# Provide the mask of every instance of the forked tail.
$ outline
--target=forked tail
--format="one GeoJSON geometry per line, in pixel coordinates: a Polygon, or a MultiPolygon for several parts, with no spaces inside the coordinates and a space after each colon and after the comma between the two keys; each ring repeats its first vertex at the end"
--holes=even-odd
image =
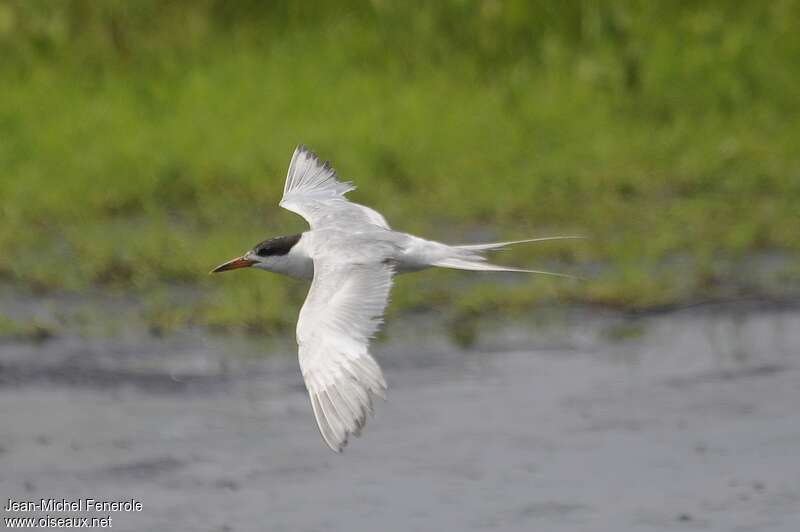
{"type": "Polygon", "coordinates": [[[496,265],[488,262],[481,252],[488,251],[499,251],[511,245],[525,243],[567,239],[580,239],[585,238],[580,236],[557,236],[504,242],[448,246],[453,251],[452,255],[432,263],[433,266],[475,271],[491,271],[514,272],[531,273],[548,275],[569,278],[577,278],[576,276],[552,272],[496,265]]]}

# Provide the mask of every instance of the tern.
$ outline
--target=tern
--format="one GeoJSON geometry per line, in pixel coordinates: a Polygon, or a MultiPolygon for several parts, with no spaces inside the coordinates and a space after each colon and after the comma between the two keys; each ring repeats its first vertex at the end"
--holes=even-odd
{"type": "Polygon", "coordinates": [[[244,254],[217,267],[211,273],[254,267],[299,279],[312,280],[309,292],[299,314],[296,330],[300,367],[320,433],[326,444],[335,452],[342,452],[350,435],[358,436],[372,410],[373,396],[385,398],[386,383],[380,367],[369,351],[369,342],[381,326],[394,275],[437,267],[482,271],[538,273],[570,277],[562,274],[495,265],[486,261],[483,252],[498,250],[513,244],[579,237],[566,236],[466,245],[449,245],[392,230],[383,216],[373,209],[349,201],[344,195],[355,189],[352,183],[341,181],[329,162],[323,162],[302,144],[295,149],[290,163],[280,206],[301,216],[309,223],[310,230],[299,234],[267,239],[244,254]]]}

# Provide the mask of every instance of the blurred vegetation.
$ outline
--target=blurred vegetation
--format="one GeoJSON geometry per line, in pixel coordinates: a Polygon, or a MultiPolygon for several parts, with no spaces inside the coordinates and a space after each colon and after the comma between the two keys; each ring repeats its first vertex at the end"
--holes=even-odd
{"type": "MultiPolygon", "coordinates": [[[[208,277],[209,269],[267,237],[305,230],[304,221],[276,207],[292,148],[307,143],[360,187],[350,198],[383,211],[394,228],[445,241],[477,241],[569,233],[586,234],[590,240],[524,246],[499,258],[502,262],[581,273],[592,280],[578,284],[540,277],[508,283],[505,277],[435,271],[399,280],[393,310],[437,306],[468,318],[489,310],[521,310],[551,298],[642,308],[723,295],[743,289],[733,281],[736,264],[753,255],[777,253],[796,265],[800,211],[800,0],[627,2],[489,0],[422,2],[391,0],[323,2],[190,0],[0,0],[0,276],[27,289],[45,292],[123,292],[135,295],[158,330],[189,324],[264,332],[292,326],[306,286],[258,271],[208,277]],[[174,287],[197,287],[198,297],[175,297],[174,287]]],[[[779,271],[777,293],[800,276],[797,266],[779,271]]],[[[757,282],[747,290],[770,291],[770,285],[757,282]]]]}

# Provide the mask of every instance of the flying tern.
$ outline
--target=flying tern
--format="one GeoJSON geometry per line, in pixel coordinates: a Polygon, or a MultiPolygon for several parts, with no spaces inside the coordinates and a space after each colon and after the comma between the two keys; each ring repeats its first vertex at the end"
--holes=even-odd
{"type": "Polygon", "coordinates": [[[501,249],[512,244],[579,237],[550,237],[513,241],[464,245],[449,245],[392,230],[383,216],[373,209],[349,201],[344,195],[355,189],[352,183],[341,181],[328,161],[323,163],[312,151],[301,145],[296,148],[291,160],[280,206],[305,218],[311,230],[298,234],[265,240],[244,254],[215,268],[212,273],[252,267],[311,281],[309,292],[299,314],[296,329],[300,368],[322,438],[333,451],[341,452],[351,435],[358,436],[372,410],[372,396],[385,397],[386,384],[381,369],[369,351],[369,344],[382,322],[394,276],[400,273],[413,272],[432,267],[454,268],[464,270],[538,273],[560,275],[548,272],[495,265],[488,262],[481,253],[501,249]]]}

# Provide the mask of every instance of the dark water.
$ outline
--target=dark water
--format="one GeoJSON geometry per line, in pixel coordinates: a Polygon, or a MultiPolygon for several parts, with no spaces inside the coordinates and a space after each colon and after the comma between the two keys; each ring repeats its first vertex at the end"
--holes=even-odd
{"type": "Polygon", "coordinates": [[[196,334],[160,340],[130,337],[112,342],[69,338],[37,344],[0,344],[0,500],[54,498],[138,499],[142,512],[112,514],[114,530],[422,531],[439,530],[645,531],[650,530],[797,531],[800,524],[800,310],[731,306],[633,319],[587,311],[557,312],[555,317],[531,317],[512,324],[486,323],[477,346],[461,350],[439,333],[441,324],[427,318],[390,323],[388,339],[375,347],[391,389],[364,431],[340,456],[328,451],[316,431],[290,340],[219,339],[196,334]]]}

